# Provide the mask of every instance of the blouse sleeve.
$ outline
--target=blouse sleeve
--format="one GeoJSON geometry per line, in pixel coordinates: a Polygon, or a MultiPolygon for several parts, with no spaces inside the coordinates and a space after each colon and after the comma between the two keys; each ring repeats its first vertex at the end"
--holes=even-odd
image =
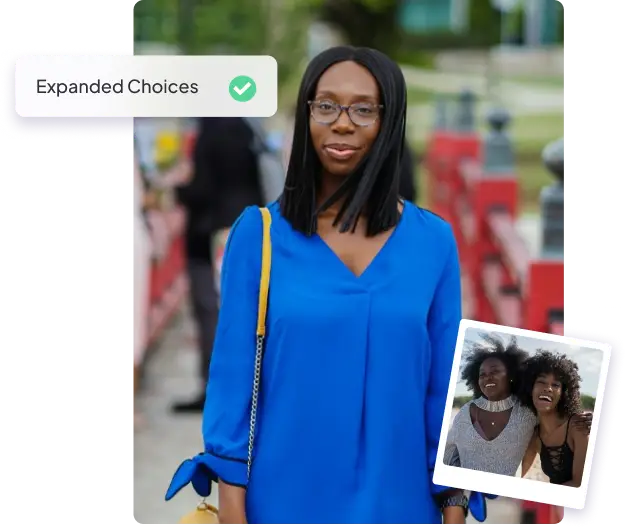
{"type": "MultiPolygon", "coordinates": [[[[436,288],[428,319],[428,329],[431,345],[431,355],[430,378],[426,403],[428,464],[431,481],[431,491],[435,498],[452,488],[433,484],[433,475],[444,414],[461,315],[461,273],[456,243],[449,225],[448,230],[448,253],[439,282],[436,288]]],[[[469,510],[477,521],[484,522],[487,516],[487,499],[493,499],[498,496],[470,491],[469,510]]],[[[454,460],[456,449],[449,449],[453,466],[459,466],[459,459],[454,460]]]]}
{"type": "Polygon", "coordinates": [[[233,224],[227,240],[221,275],[221,304],[211,360],[202,427],[204,451],[192,459],[185,460],[177,471],[166,495],[166,501],[191,482],[198,495],[207,496],[211,491],[211,482],[219,478],[229,484],[245,487],[247,483],[248,440],[256,345],[256,331],[262,245],[262,217],[257,207],[248,207],[233,224]]]}
{"type": "Polygon", "coordinates": [[[431,346],[431,359],[429,383],[426,404],[428,465],[431,482],[432,494],[437,495],[449,488],[433,484],[432,480],[435,467],[438,446],[440,438],[457,337],[461,316],[461,278],[458,254],[454,237],[448,224],[444,267],[437,285],[428,317],[428,329],[431,346]]]}

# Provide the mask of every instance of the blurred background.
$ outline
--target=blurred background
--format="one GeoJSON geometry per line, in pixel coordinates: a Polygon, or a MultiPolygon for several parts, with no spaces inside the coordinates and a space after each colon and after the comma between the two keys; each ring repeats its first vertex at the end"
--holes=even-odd
{"type": "Polygon", "coordinates": [[[374,47],[386,53],[403,65],[408,85],[410,141],[416,150],[422,153],[431,125],[431,108],[434,95],[439,92],[454,94],[464,87],[471,87],[480,99],[480,116],[491,101],[500,100],[516,118],[512,125],[519,171],[523,174],[525,205],[530,210],[537,209],[538,190],[548,182],[538,154],[547,142],[563,134],[563,8],[559,2],[550,0],[245,0],[236,3],[227,0],[143,0],[135,6],[135,54],[271,54],[279,63],[279,111],[268,125],[270,130],[285,131],[302,73],[310,57],[329,46],[343,42],[374,47]]]}
{"type": "MultiPolygon", "coordinates": [[[[289,152],[293,109],[301,76],[309,59],[326,48],[341,43],[374,47],[390,55],[403,68],[408,88],[408,143],[413,153],[413,187],[406,196],[422,206],[438,211],[456,225],[457,201],[469,202],[477,227],[486,222],[476,208],[459,164],[471,155],[453,146],[470,136],[479,147],[475,161],[483,168],[494,151],[502,163],[483,175],[505,174],[516,182],[516,206],[508,218],[511,234],[505,238],[525,247],[524,268],[530,259],[546,254],[548,221],[559,224],[559,192],[554,191],[563,169],[546,155],[546,146],[563,135],[563,8],[555,0],[239,0],[140,0],[134,8],[135,54],[159,54],[270,54],[279,64],[279,111],[266,120],[135,119],[135,381],[135,519],[141,523],[175,523],[197,500],[190,486],[167,504],[162,500],[171,477],[181,460],[202,450],[199,407],[204,385],[202,367],[219,304],[218,280],[224,241],[234,215],[245,205],[261,203],[275,194],[289,152]],[[216,151],[229,152],[233,165],[211,171],[206,167],[216,151]],[[470,120],[461,118],[460,94],[471,94],[470,120]],[[198,249],[198,239],[211,240],[210,254],[198,249]],[[487,116],[496,108],[507,115],[502,121],[487,116]],[[449,134],[449,152],[441,151],[439,140],[449,134]],[[446,120],[441,113],[443,106],[450,105],[446,120]],[[238,144],[231,140],[238,135],[246,139],[238,144]],[[442,159],[452,168],[446,176],[442,159]],[[487,156],[486,142],[493,146],[487,156]],[[223,173],[217,180],[210,174],[223,173]]],[[[486,312],[477,299],[480,281],[470,265],[466,271],[466,316],[500,323],[499,308],[486,312]]],[[[530,523],[521,502],[502,498],[490,503],[488,523],[530,523]]],[[[509,262],[507,244],[498,250],[508,283],[516,282],[504,263],[509,262]]],[[[520,289],[517,300],[520,314],[528,312],[520,289]]],[[[472,250],[472,235],[465,245],[472,250]]]]}

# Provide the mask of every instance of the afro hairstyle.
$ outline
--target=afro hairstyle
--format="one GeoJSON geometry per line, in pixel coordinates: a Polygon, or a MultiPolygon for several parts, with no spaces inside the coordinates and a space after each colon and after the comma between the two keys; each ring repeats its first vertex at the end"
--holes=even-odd
{"type": "Polygon", "coordinates": [[[565,355],[545,350],[539,350],[525,362],[519,389],[519,397],[522,404],[536,412],[533,402],[532,391],[538,376],[552,374],[561,382],[562,386],[561,396],[557,405],[557,412],[563,417],[568,417],[581,410],[580,384],[581,380],[577,364],[565,355]]]}
{"type": "Polygon", "coordinates": [[[483,396],[479,384],[480,367],[485,360],[492,358],[500,359],[504,364],[510,381],[512,395],[519,394],[519,381],[524,362],[529,357],[529,353],[518,346],[516,337],[512,336],[507,344],[496,335],[483,333],[481,337],[484,342],[470,343],[461,374],[462,379],[475,398],[483,396]]]}

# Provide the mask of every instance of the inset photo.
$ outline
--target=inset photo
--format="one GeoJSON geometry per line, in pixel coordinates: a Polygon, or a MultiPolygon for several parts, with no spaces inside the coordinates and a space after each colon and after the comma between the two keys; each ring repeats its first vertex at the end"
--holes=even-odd
{"type": "Polygon", "coordinates": [[[609,345],[463,319],[460,327],[434,477],[435,484],[578,509],[584,507],[610,354],[609,345]]]}

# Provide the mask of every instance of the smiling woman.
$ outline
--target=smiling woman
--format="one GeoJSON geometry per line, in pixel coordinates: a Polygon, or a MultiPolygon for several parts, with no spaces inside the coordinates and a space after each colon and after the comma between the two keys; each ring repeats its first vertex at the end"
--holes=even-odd
{"type": "Polygon", "coordinates": [[[212,358],[203,424],[205,451],[181,467],[171,483],[168,499],[190,481],[199,493],[208,493],[211,479],[219,483],[220,523],[463,523],[469,509],[481,520],[485,519],[483,497],[435,485],[432,480],[461,312],[461,282],[457,248],[451,226],[441,218],[402,199],[398,190],[405,142],[406,90],[401,68],[383,54],[370,48],[336,47],[323,52],[312,60],[304,74],[296,103],[294,134],[284,189],[279,200],[269,205],[272,268],[270,276],[267,329],[263,360],[256,363],[255,334],[262,265],[263,222],[257,208],[246,209],[230,232],[222,269],[221,308],[212,358]],[[250,391],[254,379],[260,399],[250,391]],[[249,427],[258,423],[251,440],[249,427]]]}
{"type": "MultiPolygon", "coordinates": [[[[453,420],[447,439],[444,458],[445,464],[504,475],[514,476],[528,450],[537,420],[531,410],[522,406],[516,396],[519,384],[519,377],[524,361],[529,357],[528,352],[520,348],[514,337],[507,345],[493,336],[485,335],[483,342],[475,344],[467,358],[462,373],[462,378],[473,393],[475,399],[462,407],[453,420]]],[[[523,475],[527,472],[533,460],[523,463],[523,475]]]]}
{"type": "Polygon", "coordinates": [[[535,451],[539,453],[543,472],[549,477],[551,483],[577,487],[581,485],[588,443],[588,433],[571,427],[571,420],[581,410],[580,387],[581,379],[577,364],[564,355],[539,350],[526,364],[522,379],[521,400],[538,415],[539,422],[533,440],[535,451]]]}

